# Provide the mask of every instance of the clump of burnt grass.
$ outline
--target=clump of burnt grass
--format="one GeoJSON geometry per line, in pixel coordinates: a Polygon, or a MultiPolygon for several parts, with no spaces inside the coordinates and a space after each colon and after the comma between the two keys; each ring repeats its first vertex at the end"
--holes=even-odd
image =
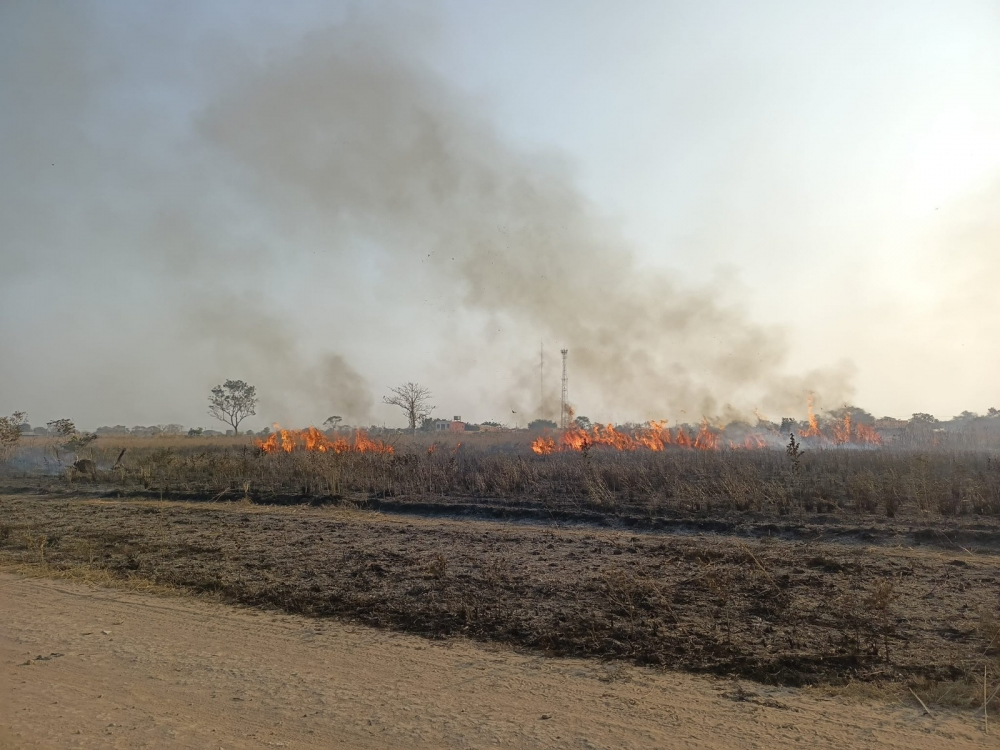
{"type": "MultiPolygon", "coordinates": [[[[86,450],[99,468],[96,489],[168,498],[250,500],[254,502],[348,502],[357,506],[494,508],[643,519],[712,518],[729,516],[796,520],[807,516],[864,520],[887,519],[973,518],[1000,515],[1000,463],[984,451],[915,451],[897,448],[808,450],[794,454],[772,449],[701,451],[675,447],[662,451],[621,451],[599,446],[584,451],[538,456],[530,452],[527,436],[463,435],[461,442],[397,436],[393,453],[337,452],[263,452],[248,441],[178,438],[158,442],[154,439],[102,438],[86,450]]],[[[73,480],[78,487],[90,487],[78,476],[21,476],[41,484],[73,480]]]]}
{"type": "Polygon", "coordinates": [[[1000,639],[995,606],[996,564],[994,556],[952,557],[889,547],[864,549],[852,544],[750,539],[719,535],[687,536],[390,517],[339,509],[294,509],[226,504],[102,502],[16,496],[3,498],[11,531],[0,547],[2,562],[38,566],[62,575],[83,567],[103,575],[216,596],[223,600],[312,616],[329,616],[436,637],[462,636],[506,643],[550,654],[626,659],[637,663],[740,676],[778,684],[843,684],[856,681],[910,685],[926,701],[973,701],[985,666],[991,691],[996,685],[1000,639]]]}

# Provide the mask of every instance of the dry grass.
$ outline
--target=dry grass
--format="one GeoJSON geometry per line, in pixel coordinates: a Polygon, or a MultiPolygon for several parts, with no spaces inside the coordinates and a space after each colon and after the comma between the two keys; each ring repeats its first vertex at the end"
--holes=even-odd
{"type": "Polygon", "coordinates": [[[136,575],[119,575],[100,567],[81,564],[76,564],[69,566],[54,566],[46,563],[15,561],[9,555],[0,554],[0,569],[23,576],[30,577],[66,580],[123,591],[176,596],[187,595],[191,593],[181,588],[154,582],[145,577],[136,575]]]}
{"type": "MultiPolygon", "coordinates": [[[[540,456],[531,453],[525,433],[469,433],[458,446],[454,437],[395,435],[394,454],[318,453],[263,454],[246,438],[209,437],[101,438],[79,454],[95,461],[100,469],[99,486],[129,492],[140,490],[162,498],[249,499],[255,502],[338,501],[364,506],[374,502],[458,504],[648,518],[714,518],[744,514],[781,518],[826,515],[856,519],[1000,517],[1000,464],[988,453],[977,451],[913,451],[901,449],[856,450],[838,449],[808,451],[794,461],[783,451],[697,451],[685,450],[618,452],[608,449],[540,456]],[[122,449],[126,451],[119,467],[112,469],[122,449]]],[[[20,447],[22,463],[33,460],[28,469],[7,468],[8,480],[48,487],[71,481],[86,487],[85,478],[61,473],[69,458],[54,439],[32,439],[20,447]]]]}

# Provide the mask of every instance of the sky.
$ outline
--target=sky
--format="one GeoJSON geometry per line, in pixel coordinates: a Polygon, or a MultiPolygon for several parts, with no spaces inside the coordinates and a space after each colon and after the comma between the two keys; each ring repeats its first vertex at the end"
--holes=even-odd
{"type": "Polygon", "coordinates": [[[390,387],[412,380],[431,388],[436,416],[517,423],[558,414],[560,348],[569,348],[570,401],[578,413],[600,421],[803,416],[810,393],[822,410],[852,403],[878,415],[951,414],[1000,405],[994,374],[1000,369],[1000,297],[1000,8],[992,2],[807,4],[788,2],[383,2],[11,2],[0,7],[0,413],[24,410],[34,425],[65,416],[82,426],[178,423],[213,427],[205,408],[211,387],[231,377],[256,384],[262,402],[248,426],[319,424],[334,413],[354,424],[403,425],[403,413],[380,402],[390,387]]]}

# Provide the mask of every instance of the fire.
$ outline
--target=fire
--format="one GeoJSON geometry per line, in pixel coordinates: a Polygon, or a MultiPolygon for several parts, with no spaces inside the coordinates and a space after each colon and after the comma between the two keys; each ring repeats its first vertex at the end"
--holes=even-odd
{"type": "Polygon", "coordinates": [[[544,436],[540,436],[533,441],[531,447],[533,452],[539,455],[549,455],[557,450],[555,440],[550,437],[544,436]]]}
{"type": "Polygon", "coordinates": [[[678,428],[678,433],[676,437],[676,444],[682,447],[692,447],[693,443],[692,439],[682,427],[678,428]]]}
{"type": "Polygon", "coordinates": [[[743,449],[750,450],[763,449],[767,447],[767,443],[764,437],[758,433],[753,433],[746,436],[741,444],[734,441],[730,441],[730,447],[733,449],[743,449]]]}
{"type": "Polygon", "coordinates": [[[835,423],[832,427],[833,437],[835,444],[845,444],[850,442],[851,438],[851,416],[848,412],[841,423],[835,423]]]}
{"type": "Polygon", "coordinates": [[[846,413],[841,422],[835,423],[832,427],[835,444],[857,444],[878,445],[882,444],[882,437],[875,429],[862,423],[853,423],[850,413],[846,413]]]}
{"type": "Polygon", "coordinates": [[[313,426],[303,430],[292,430],[278,429],[266,439],[255,441],[256,446],[267,453],[291,452],[295,451],[345,453],[353,452],[362,453],[383,453],[390,454],[394,452],[393,447],[380,440],[372,439],[362,430],[355,431],[352,441],[343,437],[329,438],[322,432],[313,426]]]}
{"type": "Polygon", "coordinates": [[[853,420],[849,411],[841,419],[828,425],[828,433],[824,433],[819,426],[817,417],[814,413],[812,397],[810,397],[808,406],[809,422],[809,427],[801,431],[800,436],[804,438],[817,438],[821,441],[830,440],[837,445],[881,445],[883,441],[882,437],[873,427],[853,420]]]}
{"type": "Polygon", "coordinates": [[[818,424],[818,420],[814,412],[814,398],[811,393],[808,398],[808,417],[809,427],[800,433],[800,437],[817,437],[821,435],[818,424]]]}
{"type": "MultiPolygon", "coordinates": [[[[742,438],[725,439],[726,428],[712,426],[704,418],[696,433],[690,434],[685,427],[669,428],[665,422],[651,421],[645,426],[626,430],[609,425],[598,425],[585,429],[576,424],[555,434],[539,436],[532,441],[531,448],[536,455],[548,455],[558,452],[584,451],[597,445],[620,451],[630,451],[645,449],[656,452],[666,450],[668,446],[710,451],[725,447],[734,450],[760,450],[776,444],[767,434],[777,439],[777,432],[764,430],[744,434],[745,426],[738,427],[738,433],[742,438]]],[[[848,412],[838,419],[824,418],[822,426],[816,413],[813,395],[808,398],[808,425],[799,432],[800,437],[812,439],[812,444],[857,445],[874,446],[883,445],[883,438],[872,426],[859,422],[848,412]]],[[[766,422],[765,417],[755,410],[759,422],[766,422]]]]}
{"type": "MultiPolygon", "coordinates": [[[[659,452],[671,445],[699,450],[718,450],[721,445],[721,433],[709,426],[708,421],[704,419],[697,434],[693,438],[681,426],[674,433],[664,422],[651,421],[647,426],[628,431],[617,429],[611,425],[596,425],[587,430],[575,425],[561,432],[557,436],[543,435],[533,439],[531,450],[538,455],[549,455],[556,452],[583,451],[595,446],[603,446],[620,451],[632,451],[642,449],[659,452]]],[[[743,447],[765,447],[763,436],[756,435],[747,438],[743,447]]]]}
{"type": "Polygon", "coordinates": [[[882,445],[882,436],[871,426],[859,423],[855,427],[855,441],[863,444],[874,445],[882,445]]]}
{"type": "Polygon", "coordinates": [[[699,431],[694,441],[694,448],[702,450],[716,450],[719,446],[719,437],[717,433],[713,433],[709,428],[708,423],[706,418],[702,423],[699,431]]]}

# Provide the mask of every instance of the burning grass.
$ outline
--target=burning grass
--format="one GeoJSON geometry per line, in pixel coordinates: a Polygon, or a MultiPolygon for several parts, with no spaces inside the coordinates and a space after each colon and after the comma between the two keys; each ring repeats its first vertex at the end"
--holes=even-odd
{"type": "MultiPolygon", "coordinates": [[[[537,455],[526,433],[465,434],[458,440],[394,435],[388,440],[361,433],[329,436],[317,430],[281,431],[264,440],[181,438],[160,439],[102,438],[87,447],[84,455],[97,465],[96,479],[67,469],[77,455],[61,451],[57,443],[22,441],[20,461],[7,467],[6,485],[56,489],[69,484],[99,493],[143,492],[164,498],[247,499],[256,502],[345,502],[365,506],[504,510],[508,514],[599,517],[656,523],[658,519],[720,519],[740,517],[807,520],[814,516],[921,521],[933,519],[994,517],[1000,515],[1000,466],[990,451],[820,445],[803,440],[806,452],[769,449],[698,450],[675,443],[661,445],[663,450],[634,445],[654,436],[645,432],[597,428],[585,434],[601,438],[573,449],[537,455]]],[[[572,440],[577,433],[571,430],[558,436],[561,442],[572,440]]]]}

